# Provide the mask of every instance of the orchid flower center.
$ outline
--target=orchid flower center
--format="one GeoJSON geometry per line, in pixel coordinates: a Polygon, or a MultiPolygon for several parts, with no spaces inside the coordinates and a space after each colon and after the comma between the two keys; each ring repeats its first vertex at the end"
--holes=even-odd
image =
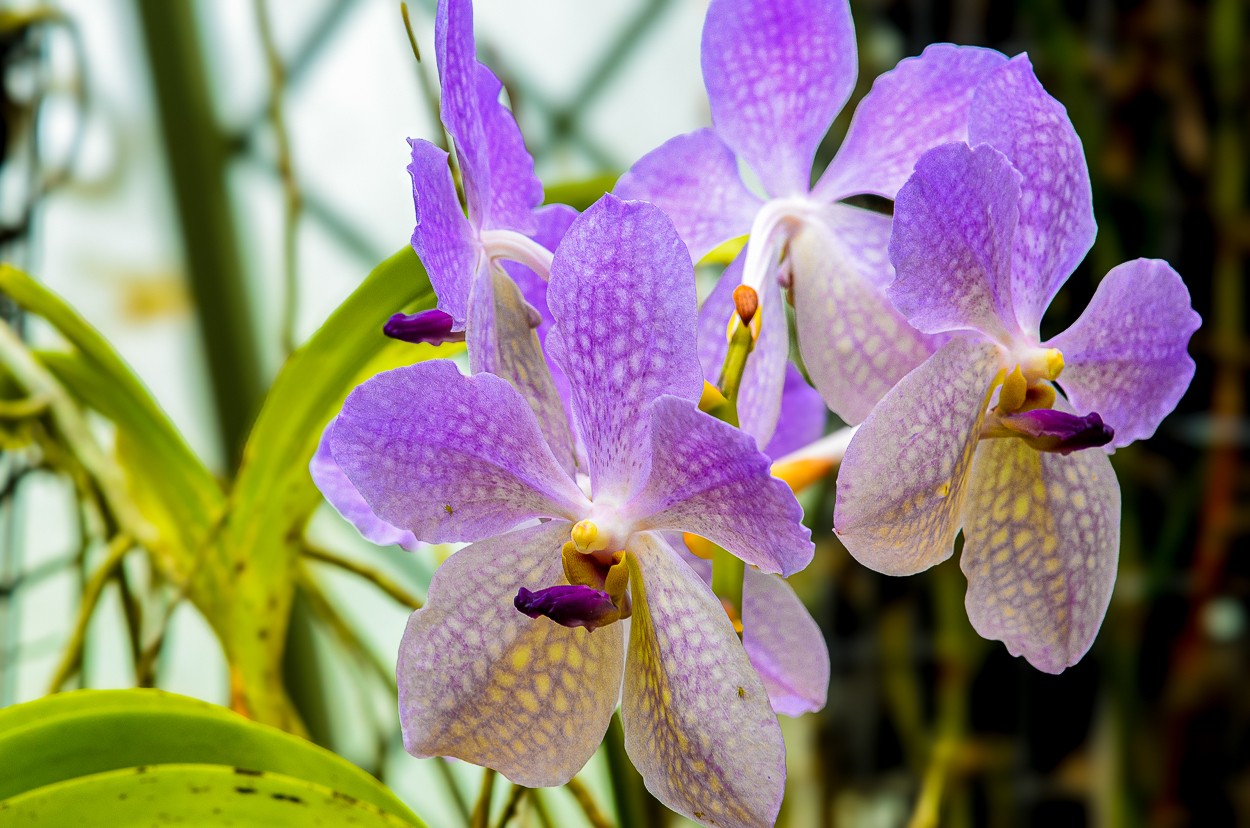
{"type": "Polygon", "coordinates": [[[504,260],[517,262],[529,268],[545,280],[549,280],[553,253],[531,238],[513,230],[505,229],[489,229],[480,231],[479,238],[483,248],[484,254],[491,263],[504,260]]]}
{"type": "Polygon", "coordinates": [[[519,611],[533,618],[544,616],[567,627],[584,627],[591,631],[630,617],[632,609],[628,593],[629,573],[624,546],[629,534],[621,524],[609,514],[595,519],[582,519],[571,528],[569,541],[563,544],[561,553],[564,572],[568,584],[557,585],[533,592],[523,588],[518,591],[514,604],[519,611]]]}
{"type": "Polygon", "coordinates": [[[1021,439],[1036,450],[1068,454],[1073,451],[1105,445],[1113,439],[1114,432],[1096,412],[1081,416],[1053,409],[1057,396],[1053,382],[1058,379],[1064,367],[1063,354],[1057,349],[1032,348],[1018,355],[1018,360],[1010,371],[1003,369],[994,383],[1000,385],[998,402],[987,415],[981,435],[982,439],[1013,437],[1021,439]]]}
{"type": "Polygon", "coordinates": [[[805,197],[773,198],[758,211],[752,225],[749,238],[750,242],[743,270],[742,283],[762,294],[765,280],[771,276],[782,257],[791,236],[805,223],[814,219],[821,205],[805,197]]]}

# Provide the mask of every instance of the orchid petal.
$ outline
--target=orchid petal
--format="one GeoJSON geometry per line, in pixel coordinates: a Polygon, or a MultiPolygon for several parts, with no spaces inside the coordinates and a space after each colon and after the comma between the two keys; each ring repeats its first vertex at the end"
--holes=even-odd
{"type": "Polygon", "coordinates": [[[965,543],[960,566],[968,578],[967,613],[974,628],[985,638],[1002,640],[1013,655],[1023,655],[1036,669],[1055,674],[1076,663],[1089,649],[1107,610],[1115,578],[1119,548],[1120,490],[1107,456],[1102,451],[1081,451],[1066,456],[1038,452],[1017,439],[987,440],[978,448],[971,475],[970,491],[965,507],[965,543]]]}
{"type": "Polygon", "coordinates": [[[968,113],[976,87],[993,71],[1007,62],[1005,55],[990,49],[932,43],[920,56],[903,59],[895,68],[879,76],[857,108],[842,146],[813,191],[815,195],[832,202],[853,194],[870,193],[893,199],[923,153],[940,144],[968,139],[968,113]]]}
{"type": "Polygon", "coordinates": [[[398,545],[409,551],[414,551],[420,544],[411,532],[388,523],[377,516],[335,461],[327,438],[330,431],[328,427],[324,432],[310,465],[310,473],[315,484],[333,508],[346,520],[353,525],[365,539],[380,546],[398,545]]]}
{"type": "Polygon", "coordinates": [[[890,234],[890,217],[844,205],[830,205],[819,221],[807,223],[790,241],[790,257],[798,344],[810,377],[829,407],[848,424],[860,423],[887,391],[902,377],[925,360],[935,348],[930,338],[913,328],[887,298],[884,287],[894,275],[885,255],[890,234]]]}
{"type": "Polygon", "coordinates": [[[764,451],[774,461],[823,437],[827,420],[828,410],[822,397],[805,379],[797,367],[788,363],[786,367],[785,379],[782,393],[780,414],[776,430],[764,451]]]}
{"type": "Polygon", "coordinates": [[[765,688],[748,659],[719,600],[668,544],[651,532],[635,535],[627,548],[633,606],[622,707],[626,750],[649,790],[662,802],[684,816],[724,828],[754,828],[773,824],[781,804],[785,778],[784,743],[765,688]]]}
{"type": "Polygon", "coordinates": [[[1180,276],[1164,261],[1139,259],[1114,267],[1099,285],[1089,306],[1072,326],[1046,344],[1062,351],[1066,363],[1059,380],[1068,399],[1078,411],[1096,411],[1116,431],[1111,447],[1120,447],[1152,435],[1164,417],[1174,409],[1194,377],[1195,363],[1185,351],[1190,338],[1202,321],[1190,306],[1190,296],[1180,276]]]}
{"type": "Polygon", "coordinates": [[[438,360],[392,370],[373,377],[350,393],[327,438],[336,461],[379,518],[410,531],[420,540],[433,543],[477,540],[495,535],[533,517],[556,517],[577,520],[585,516],[590,504],[556,461],[528,404],[505,380],[486,373],[466,378],[451,361],[438,360]]]}
{"type": "Polygon", "coordinates": [[[789,584],[779,576],[767,574],[749,568],[745,571],[743,590],[743,644],[753,666],[761,677],[775,712],[790,716],[819,711],[825,706],[829,691],[830,665],[828,650],[821,630],[789,584]]]}
{"type": "Polygon", "coordinates": [[[970,328],[1000,340],[1011,340],[1018,333],[1012,301],[1012,245],[1016,230],[1020,192],[1020,175],[1003,154],[986,144],[972,148],[956,142],[926,152],[896,199],[889,255],[898,275],[888,289],[888,296],[914,327],[929,334],[970,328]]]}
{"type": "Polygon", "coordinates": [[[808,193],[814,152],[853,89],[857,73],[857,58],[853,24],[847,0],[712,0],[706,17],[701,46],[703,76],[707,88],[713,123],[718,134],[757,174],[771,196],[786,196],[808,193]]]}
{"type": "Polygon", "coordinates": [[[1092,245],[1096,232],[1089,175],[1080,141],[1063,106],[1045,92],[1035,76],[1027,56],[1020,54],[994,73],[978,89],[970,112],[969,131],[971,144],[988,143],[1003,153],[1022,176],[1020,183],[1019,224],[1015,235],[1011,287],[1015,315],[1022,330],[1035,338],[1044,310],[1092,245]]]}
{"type": "Polygon", "coordinates": [[[914,574],[949,558],[959,528],[969,469],[979,440],[992,382],[1000,367],[998,349],[992,344],[962,336],[951,340],[927,361],[902,379],[881,401],[852,438],[842,462],[837,484],[834,530],[851,554],[870,569],[890,575],[914,574]]]}
{"type": "Polygon", "coordinates": [[[622,498],[643,481],[650,459],[643,412],[654,399],[666,393],[697,401],[703,387],[695,345],[696,298],[692,264],[670,221],[654,206],[640,202],[624,202],[608,194],[575,220],[555,254],[546,300],[556,322],[547,342],[548,353],[569,378],[578,429],[586,448],[594,498],[607,494],[622,498]]]}
{"type": "Polygon", "coordinates": [[[651,472],[645,487],[626,507],[637,529],[682,531],[705,537],[745,561],[767,572],[794,573],[808,564],[814,552],[809,530],[801,524],[802,510],[788,486],[770,475],[770,460],[756,448],[749,435],[700,411],[688,400],[665,396],[655,401],[650,412],[651,472]]]}
{"type": "Polygon", "coordinates": [[[426,606],[411,615],[400,648],[397,670],[401,722],[406,750],[416,757],[450,756],[497,770],[516,783],[530,787],[562,785],[581,769],[601,743],[620,693],[623,664],[623,626],[616,624],[593,632],[565,627],[545,618],[531,619],[513,607],[514,596],[519,588],[538,589],[564,581],[559,549],[572,527],[565,521],[553,521],[473,544],[451,556],[433,576],[426,606]]]}
{"type": "Polygon", "coordinates": [[[755,215],[761,205],[761,200],[748,190],[740,177],[735,156],[713,130],[705,128],[670,140],[636,162],[617,182],[613,193],[624,199],[648,201],[661,208],[671,219],[696,262],[721,243],[749,232],[755,215]]]}
{"type": "Polygon", "coordinates": [[[428,141],[409,139],[412,159],[408,169],[412,179],[416,221],[411,243],[427,273],[438,298],[438,308],[452,317],[455,322],[453,329],[463,329],[466,321],[472,280],[481,251],[475,233],[462,211],[445,152],[428,141]]]}

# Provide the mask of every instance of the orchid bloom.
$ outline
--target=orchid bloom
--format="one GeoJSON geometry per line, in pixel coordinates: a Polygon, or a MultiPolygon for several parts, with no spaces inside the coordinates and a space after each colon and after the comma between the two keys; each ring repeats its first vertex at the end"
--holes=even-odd
{"type": "Polygon", "coordinates": [[[627,751],[653,793],[670,808],[708,824],[739,827],[773,824],[784,789],[784,744],[766,691],[718,598],[664,537],[682,531],[709,539],[764,572],[787,575],[806,565],[814,550],[797,502],[749,436],[697,409],[703,382],[694,341],[696,303],[691,260],[670,222],[657,208],[606,196],[574,222],[554,256],[546,301],[555,321],[547,351],[568,377],[573,418],[586,450],[588,475],[572,475],[558,461],[531,407],[509,383],[487,373],[465,377],[448,361],[425,362],[375,376],[353,392],[327,433],[334,460],[380,518],[426,542],[470,542],[435,573],[425,607],[411,615],[397,664],[405,747],[415,756],[452,756],[496,769],[520,785],[561,785],[577,772],[598,747],[620,698],[627,751]],[[628,653],[620,620],[629,619],[628,653]]]}
{"type": "Polygon", "coordinates": [[[1062,106],[1043,91],[1024,55],[997,70],[978,91],[970,113],[969,141],[937,147],[924,156],[897,197],[890,254],[898,275],[888,294],[912,325],[925,333],[950,335],[948,342],[886,395],[851,441],[840,471],[834,530],[856,558],[876,571],[899,575],[919,572],[948,558],[962,523],[965,543],[960,565],[968,579],[966,608],[974,628],[1046,672],[1057,673],[1077,662],[1089,648],[1105,614],[1115,578],[1119,541],[1120,491],[1106,451],[1150,436],[1183,395],[1195,370],[1185,346],[1200,323],[1181,278],[1165,261],[1140,259],[1114,267],[1101,282],[1088,308],[1069,329],[1043,343],[1038,325],[1049,302],[1091,246],[1095,232],[1089,179],[1081,144],[1062,106]]]}
{"type": "Polygon", "coordinates": [[[966,113],[975,87],[1006,58],[993,50],[938,44],[881,76],[858,107],[845,142],[815,186],[811,185],[815,150],[850,95],[858,73],[854,31],[847,0],[711,0],[702,34],[702,66],[714,127],[674,138],[636,163],[616,185],[617,195],[651,201],[669,213],[696,261],[724,241],[749,233],[749,244],[705,306],[722,329],[730,314],[729,294],[739,280],[760,292],[760,335],[744,376],[740,412],[742,427],[767,439],[776,424],[789,343],[781,290],[791,290],[799,345],[810,377],[830,408],[848,423],[859,423],[892,385],[933,351],[932,340],[908,326],[882,293],[893,276],[886,254],[891,218],[840,202],[851,195],[870,194],[893,198],[919,156],[934,145],[966,138],[966,113]],[[751,168],[768,196],[762,199],[747,188],[739,174],[740,162],[751,168]]]}

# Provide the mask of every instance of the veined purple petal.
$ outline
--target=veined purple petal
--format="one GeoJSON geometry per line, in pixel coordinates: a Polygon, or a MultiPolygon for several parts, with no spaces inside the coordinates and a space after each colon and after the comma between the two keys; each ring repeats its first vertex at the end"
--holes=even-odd
{"type": "Polygon", "coordinates": [[[411,243],[426,270],[438,298],[438,308],[452,317],[456,328],[463,329],[468,312],[469,293],[481,250],[475,233],[462,211],[447,160],[447,153],[428,141],[409,139],[412,159],[408,169],[412,179],[416,221],[411,243]]]}
{"type": "Polygon", "coordinates": [[[514,605],[517,610],[531,618],[545,617],[565,627],[584,627],[591,631],[617,619],[618,610],[607,592],[582,585],[563,584],[532,591],[521,586],[514,600],[514,605]]]}
{"type": "Polygon", "coordinates": [[[352,392],[327,436],[336,462],[379,517],[427,542],[473,541],[492,536],[535,517],[559,517],[576,521],[584,517],[590,506],[571,478],[558,465],[524,399],[504,380],[486,373],[466,378],[451,361],[438,360],[392,370],[371,378],[352,392]]]}
{"type": "Polygon", "coordinates": [[[1105,424],[1097,412],[1082,416],[1052,409],[1036,409],[1003,416],[998,421],[1011,431],[1017,432],[1028,445],[1038,451],[1055,452],[1066,455],[1078,450],[1104,446],[1114,438],[1114,430],[1105,424]]]}
{"type": "Polygon", "coordinates": [[[617,182],[613,193],[624,199],[648,201],[661,208],[672,220],[695,262],[725,241],[748,233],[762,201],[745,187],[740,177],[735,156],[713,130],[705,128],[670,140],[635,163],[617,182]]]}
{"type": "Polygon", "coordinates": [[[1119,548],[1120,492],[1113,470],[1104,452],[1084,451],[1066,456],[1038,452],[1018,440],[985,440],[978,448],[971,476],[970,492],[964,508],[965,544],[960,564],[969,581],[966,604],[971,625],[985,638],[1002,640],[1013,655],[1023,655],[1035,668],[1055,674],[1076,663],[1090,647],[1106,612],[1115,579],[1119,548]]]}
{"type": "Polygon", "coordinates": [[[753,828],[773,824],[780,807],[785,783],[784,743],[766,690],[747,657],[720,602],[705,583],[658,534],[644,532],[633,536],[627,549],[634,604],[621,709],[626,750],[648,788],[663,804],[687,817],[724,828],[753,828]]]}
{"type": "Polygon", "coordinates": [[[751,661],[764,683],[775,711],[790,716],[819,711],[827,702],[830,674],[828,649],[820,628],[785,579],[748,568],[744,574],[743,597],[743,644],[751,661]]]}
{"type": "Polygon", "coordinates": [[[1046,93],[1034,75],[1027,55],[1019,55],[994,73],[978,88],[970,112],[970,144],[989,143],[1005,155],[1020,174],[1019,224],[1014,241],[1011,292],[1017,321],[1024,333],[1037,337],[1038,324],[1051,299],[1088,251],[1096,235],[1090,180],[1081,144],[1063,106],[1046,93]]]}
{"type": "Polygon", "coordinates": [[[1196,368],[1185,348],[1202,321],[1190,306],[1190,295],[1179,275],[1164,261],[1139,259],[1114,267],[1101,282],[1089,306],[1075,323],[1046,345],[1062,350],[1066,364],[1058,382],[1077,411],[1097,410],[1115,430],[1114,448],[1151,436],[1164,417],[1174,409],[1188,387],[1196,368]]]}
{"type": "Polygon", "coordinates": [[[775,197],[808,193],[815,149],[849,97],[857,76],[857,58],[853,24],[847,0],[712,0],[704,26],[701,49],[703,74],[716,132],[759,176],[769,194],[775,197]]]}
{"type": "Polygon", "coordinates": [[[466,339],[463,331],[453,331],[454,319],[448,314],[436,308],[412,314],[395,313],[384,325],[383,332],[387,337],[415,344],[431,344],[436,346],[449,342],[462,342],[466,339]]]}
{"type": "Polygon", "coordinates": [[[563,579],[560,545],[569,538],[570,523],[558,520],[481,541],[454,554],[433,576],[426,606],[411,615],[399,651],[397,670],[400,714],[406,750],[417,757],[450,756],[497,770],[516,783],[532,787],[561,785],[580,770],[601,743],[620,693],[623,663],[622,625],[613,625],[595,633],[561,626],[546,619],[529,619],[512,604],[517,589],[538,589],[563,579]]]}
{"type": "Polygon", "coordinates": [[[823,436],[827,420],[828,410],[820,395],[805,379],[797,367],[787,362],[782,394],[780,414],[776,430],[764,451],[774,461],[818,439],[823,436]]]}
{"type": "Polygon", "coordinates": [[[890,217],[837,203],[828,207],[821,220],[809,223],[793,237],[789,247],[798,344],[810,377],[831,410],[848,423],[860,423],[890,388],[936,349],[931,338],[914,329],[888,299],[884,289],[894,274],[886,255],[891,226],[890,217]]]}
{"type": "Polygon", "coordinates": [[[329,425],[323,433],[316,452],[310,464],[310,472],[314,482],[330,504],[341,516],[354,526],[365,539],[380,546],[398,545],[409,551],[415,551],[420,544],[411,532],[388,523],[377,516],[334,460],[327,437],[330,430],[329,425]]]}
{"type": "Polygon", "coordinates": [[[1012,301],[1012,255],[1020,198],[1020,175],[1004,155],[992,147],[952,143],[926,152],[896,199],[889,255],[898,275],[888,289],[889,298],[915,328],[927,333],[969,329],[1002,341],[1011,341],[1019,336],[1012,301]]]}
{"type": "Polygon", "coordinates": [[[548,352],[569,378],[578,429],[587,451],[592,490],[596,499],[606,493],[622,498],[644,481],[650,461],[644,413],[652,400],[666,393],[697,401],[702,391],[702,377],[695,346],[696,298],[692,262],[671,223],[657,207],[645,203],[622,201],[608,193],[574,221],[555,254],[546,301],[556,321],[547,343],[548,352]]]}
{"type": "Polygon", "coordinates": [[[839,470],[833,530],[855,558],[873,570],[894,576],[920,572],[948,558],[960,527],[961,511],[967,489],[967,475],[980,437],[991,384],[1001,365],[997,347],[973,337],[961,336],[951,340],[922,365],[907,375],[882,399],[851,440],[839,470]]]}
{"type": "Polygon", "coordinates": [[[809,530],[801,524],[802,510],[787,484],[771,476],[769,458],[757,449],[751,436],[702,412],[690,401],[667,396],[656,399],[650,412],[651,472],[644,489],[624,507],[638,529],[682,531],[705,537],[746,562],[766,571],[788,575],[808,565],[814,552],[809,530]]]}
{"type": "Polygon", "coordinates": [[[879,76],[867,96],[860,102],[842,146],[814,189],[815,195],[832,202],[852,194],[871,193],[892,199],[910,175],[918,158],[929,149],[948,142],[968,140],[968,112],[975,89],[991,72],[1006,63],[1007,57],[994,50],[941,43],[928,46],[920,56],[903,59],[894,69],[879,76]]]}

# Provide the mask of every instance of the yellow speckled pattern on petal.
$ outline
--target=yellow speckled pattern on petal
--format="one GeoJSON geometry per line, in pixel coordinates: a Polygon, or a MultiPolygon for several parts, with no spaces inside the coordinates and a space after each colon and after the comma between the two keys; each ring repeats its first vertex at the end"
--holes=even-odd
{"type": "Polygon", "coordinates": [[[561,785],[578,772],[600,744],[619,696],[623,663],[623,627],[616,623],[593,632],[563,627],[546,618],[528,619],[512,603],[519,587],[535,590],[565,582],[559,549],[571,530],[568,522],[555,520],[471,545],[453,555],[434,575],[426,607],[412,614],[403,637],[397,671],[405,746],[415,757],[450,756],[495,769],[514,782],[531,787],[561,785]]]}
{"type": "Polygon", "coordinates": [[[977,450],[965,512],[965,546],[960,564],[969,581],[966,604],[971,623],[983,637],[1002,640],[1013,655],[1022,655],[1037,669],[1056,674],[1080,659],[1090,647],[1106,612],[1115,578],[1119,547],[1120,491],[1107,455],[1097,448],[1064,455],[1038,452],[1018,439],[985,440],[977,450]]]}
{"type": "Polygon", "coordinates": [[[764,686],[749,661],[722,606],[706,584],[660,536],[649,532],[635,535],[628,549],[634,605],[622,707],[626,749],[650,791],[668,807],[701,823],[726,828],[755,828],[773,825],[781,804],[785,779],[785,747],[764,686]]]}

